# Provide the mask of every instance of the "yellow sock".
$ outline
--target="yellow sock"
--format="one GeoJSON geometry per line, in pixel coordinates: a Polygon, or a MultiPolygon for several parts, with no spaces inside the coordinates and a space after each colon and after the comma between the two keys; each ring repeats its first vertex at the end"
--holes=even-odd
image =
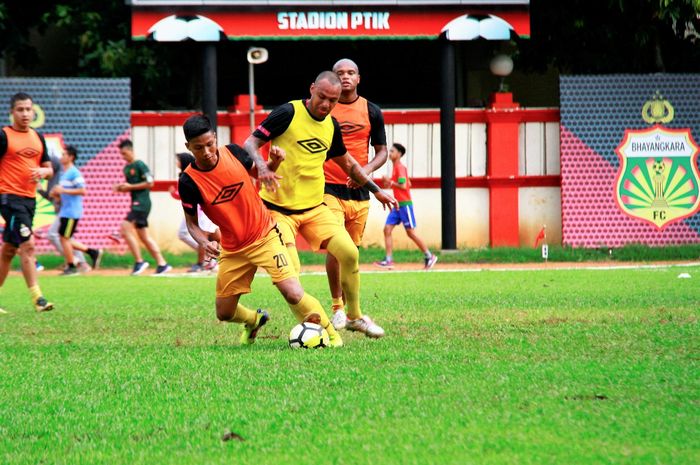
{"type": "Polygon", "coordinates": [[[33,303],[37,303],[36,302],[42,295],[42,293],[38,284],[36,284],[28,289],[33,303]]]}
{"type": "Polygon", "coordinates": [[[341,284],[347,305],[347,312],[348,318],[354,320],[362,317],[362,313],[360,309],[359,294],[360,285],[359,264],[359,252],[356,246],[352,241],[349,235],[346,233],[334,236],[328,243],[327,250],[336,258],[340,265],[340,270],[341,284]]]}
{"type": "Polygon", "coordinates": [[[342,295],[341,297],[336,298],[332,298],[332,306],[334,311],[336,311],[344,308],[344,303],[342,295]]]}
{"type": "Polygon", "coordinates": [[[239,303],[238,304],[235,311],[231,321],[237,323],[242,323],[248,326],[252,326],[256,324],[257,320],[257,312],[251,310],[239,303]]]}
{"type": "Polygon", "coordinates": [[[320,302],[314,297],[306,293],[305,293],[301,300],[296,304],[289,304],[290,308],[300,322],[304,320],[310,313],[318,313],[321,319],[321,325],[328,332],[329,336],[335,336],[336,332],[320,302]]]}

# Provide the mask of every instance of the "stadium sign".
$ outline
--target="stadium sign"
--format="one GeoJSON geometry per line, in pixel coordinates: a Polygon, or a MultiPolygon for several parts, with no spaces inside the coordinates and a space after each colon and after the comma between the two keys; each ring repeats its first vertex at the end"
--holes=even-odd
{"type": "Polygon", "coordinates": [[[656,123],[650,128],[639,130],[626,130],[623,140],[615,150],[621,162],[616,179],[615,197],[618,205],[625,214],[649,223],[660,230],[672,223],[695,214],[700,208],[700,199],[699,190],[700,178],[697,167],[697,157],[699,149],[692,136],[690,129],[672,129],[664,127],[657,122],[662,120],[669,121],[673,118],[673,110],[669,102],[658,97],[644,105],[643,116],[646,121],[656,123]]]}
{"type": "Polygon", "coordinates": [[[369,8],[361,9],[349,7],[328,10],[295,8],[195,10],[172,11],[145,9],[134,9],[132,16],[132,38],[136,40],[152,40],[162,42],[190,40],[208,42],[227,40],[268,39],[363,39],[370,38],[393,39],[437,39],[443,32],[450,40],[509,40],[515,37],[530,37],[529,14],[527,10],[516,9],[489,11],[477,9],[469,10],[453,7],[432,9],[428,15],[425,10],[392,8],[373,9],[369,8]]]}

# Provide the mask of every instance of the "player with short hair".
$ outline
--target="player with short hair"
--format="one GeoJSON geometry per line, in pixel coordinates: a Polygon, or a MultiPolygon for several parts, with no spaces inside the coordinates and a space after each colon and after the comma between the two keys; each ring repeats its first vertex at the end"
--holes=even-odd
{"type": "MultiPolygon", "coordinates": [[[[207,117],[203,115],[195,115],[187,119],[183,126],[187,147],[196,159],[180,176],[178,186],[188,228],[195,241],[203,247],[208,257],[219,257],[216,291],[216,311],[218,320],[245,324],[241,338],[241,344],[253,344],[259,330],[269,319],[268,313],[260,309],[253,311],[239,303],[240,296],[251,291],[250,286],[258,266],[265,269],[299,321],[320,317],[320,324],[328,331],[331,346],[338,347],[343,345],[342,339],[332,326],[321,304],[302,288],[277,224],[263,204],[257,190],[250,177],[258,176],[258,169],[246,151],[234,144],[218,147],[216,136],[207,117]],[[220,241],[212,238],[198,226],[197,206],[220,228],[220,241]]],[[[270,162],[264,166],[270,176],[277,178],[272,172],[285,159],[284,151],[274,145],[270,150],[270,162]]]]}
{"type": "Polygon", "coordinates": [[[51,311],[55,307],[45,299],[38,284],[36,273],[35,245],[32,225],[36,207],[36,196],[37,184],[43,179],[51,178],[53,171],[43,136],[30,126],[35,117],[32,97],[25,93],[21,92],[13,95],[10,101],[12,125],[4,127],[0,131],[0,213],[5,223],[2,246],[0,250],[0,288],[4,285],[14,256],[19,252],[21,269],[36,312],[51,311]]]}
{"type": "MultiPolygon", "coordinates": [[[[357,161],[368,176],[386,163],[387,157],[386,136],[383,116],[379,107],[359,95],[357,89],[360,82],[359,68],[355,62],[344,57],[333,65],[332,71],[337,74],[341,82],[341,93],[337,104],[330,113],[338,122],[342,133],[343,141],[349,154],[357,161]],[[369,161],[369,144],[374,148],[375,156],[369,161]]],[[[324,165],[325,182],[324,201],[345,227],[356,246],[360,247],[368,216],[370,193],[366,187],[351,187],[347,185],[348,176],[340,166],[329,159],[324,165]]],[[[332,323],[336,329],[344,329],[347,322],[340,278],[340,268],[338,262],[332,254],[326,254],[326,268],[332,300],[332,323]]]]}
{"type": "Polygon", "coordinates": [[[392,232],[396,225],[403,223],[407,235],[418,247],[424,254],[424,270],[430,270],[438,260],[437,256],[431,253],[429,249],[415,232],[416,223],[410,191],[410,180],[408,176],[406,166],[401,163],[401,158],[406,154],[406,147],[395,142],[389,152],[389,157],[393,163],[392,178],[383,177],[384,187],[393,189],[394,194],[399,203],[399,207],[391,210],[387,218],[384,230],[386,253],[384,260],[374,263],[378,266],[389,269],[393,268],[393,243],[392,232]]]}
{"type": "Polygon", "coordinates": [[[292,101],[275,108],[245,142],[245,149],[255,162],[263,188],[260,195],[278,224],[296,271],[301,270],[295,242],[297,233],[301,234],[315,251],[325,249],[340,262],[340,274],[342,289],[348,304],[348,329],[361,332],[370,337],[382,337],[385,331],[361,312],[360,304],[359,252],[349,235],[337,218],[323,202],[325,180],[323,168],[324,161],[330,159],[339,164],[356,185],[367,187],[382,204],[390,206],[396,204],[395,199],[376,185],[346,149],[338,123],[330,114],[340,97],[341,83],[337,75],[331,71],[321,72],[310,86],[310,99],[292,101]],[[269,142],[284,149],[286,157],[276,173],[269,171],[260,153],[260,148],[269,142]]]}
{"type": "Polygon", "coordinates": [[[130,193],[131,199],[131,208],[126,218],[121,225],[120,231],[136,260],[131,275],[140,275],[150,264],[143,260],[138,240],[142,242],[157,263],[156,275],[166,273],[172,269],[170,265],[164,259],[156,242],[150,235],[148,229],[148,216],[151,209],[150,190],[155,182],[147,165],[143,161],[135,159],[132,140],[126,139],[121,141],[118,147],[122,157],[127,163],[123,170],[127,182],[113,185],[114,192],[130,193]]]}
{"type": "Polygon", "coordinates": [[[62,273],[65,276],[78,274],[78,261],[74,254],[74,249],[86,253],[92,259],[92,269],[98,268],[102,255],[102,250],[91,248],[72,238],[83,215],[83,197],[86,192],[85,180],[75,164],[78,152],[74,146],[67,146],[61,158],[62,172],[58,184],[53,187],[49,193],[50,197],[59,199],[60,209],[58,213],[59,223],[58,234],[66,265],[62,273]]]}

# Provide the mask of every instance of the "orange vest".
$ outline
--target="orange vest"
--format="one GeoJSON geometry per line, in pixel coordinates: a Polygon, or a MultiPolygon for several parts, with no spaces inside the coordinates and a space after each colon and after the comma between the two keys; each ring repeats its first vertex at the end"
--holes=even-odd
{"type": "MultiPolygon", "coordinates": [[[[361,96],[353,102],[348,104],[338,102],[330,114],[339,122],[343,138],[343,142],[351,156],[363,167],[368,163],[369,147],[371,128],[367,100],[361,96]]],[[[326,183],[331,184],[345,184],[348,176],[333,160],[325,161],[324,168],[326,183]]]]}
{"type": "Polygon", "coordinates": [[[266,235],[275,224],[259,196],[246,169],[224,145],[218,149],[219,157],[217,165],[211,171],[200,171],[189,165],[184,172],[188,174],[198,187],[203,200],[201,207],[204,212],[221,230],[221,243],[223,248],[228,251],[235,251],[250,245],[266,235]]]}
{"type": "Polygon", "coordinates": [[[37,132],[33,128],[25,132],[18,131],[10,127],[3,127],[7,140],[7,151],[0,159],[0,193],[6,193],[34,199],[36,195],[37,183],[31,179],[31,170],[40,167],[44,146],[37,132]]]}

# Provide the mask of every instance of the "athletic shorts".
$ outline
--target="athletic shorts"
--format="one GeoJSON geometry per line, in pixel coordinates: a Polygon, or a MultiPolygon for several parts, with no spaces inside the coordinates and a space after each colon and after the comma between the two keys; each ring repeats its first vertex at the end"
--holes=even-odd
{"type": "Polygon", "coordinates": [[[340,199],[330,194],[325,193],[324,196],[324,202],[344,226],[356,246],[360,246],[366,225],[369,211],[369,201],[346,200],[340,199]]]}
{"type": "Polygon", "coordinates": [[[30,239],[33,233],[32,226],[36,206],[36,202],[34,198],[23,197],[12,194],[0,194],[0,213],[5,223],[2,237],[4,241],[16,247],[30,239]]]}
{"type": "Polygon", "coordinates": [[[76,219],[61,217],[58,231],[60,236],[69,239],[72,237],[77,227],[78,219],[76,219]]]}
{"type": "Polygon", "coordinates": [[[294,244],[298,233],[304,237],[314,251],[320,250],[322,243],[327,240],[339,234],[347,234],[344,228],[337,218],[324,203],[312,209],[302,213],[288,215],[272,210],[270,212],[272,217],[276,221],[281,232],[283,240],[285,244],[294,244]]]}
{"type": "Polygon", "coordinates": [[[416,222],[413,208],[413,204],[408,204],[399,207],[398,209],[392,209],[389,214],[386,220],[386,225],[397,225],[402,222],[405,228],[406,229],[412,229],[416,227],[416,222]]]}
{"type": "Polygon", "coordinates": [[[149,212],[137,211],[131,210],[127,215],[126,220],[133,223],[136,228],[140,229],[148,227],[148,218],[149,212]]]}
{"type": "Polygon", "coordinates": [[[219,259],[219,270],[217,275],[216,292],[216,297],[228,297],[252,292],[250,286],[258,267],[263,268],[271,277],[274,284],[290,278],[296,278],[297,274],[291,262],[286,245],[282,240],[281,231],[275,226],[265,236],[254,243],[237,251],[222,250],[219,259]]]}

